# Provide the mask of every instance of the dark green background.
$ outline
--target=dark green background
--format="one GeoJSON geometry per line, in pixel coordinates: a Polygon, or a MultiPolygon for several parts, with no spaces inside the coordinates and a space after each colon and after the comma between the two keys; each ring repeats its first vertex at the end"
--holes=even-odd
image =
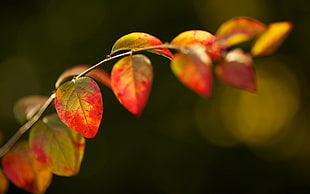
{"type": "MultiPolygon", "coordinates": [[[[158,37],[164,42],[169,41],[182,31],[193,29],[203,29],[215,33],[219,25],[230,18],[243,15],[255,18],[265,23],[289,20],[294,23],[294,30],[274,56],[256,60],[257,65],[265,66],[270,61],[283,64],[294,77],[298,87],[298,109],[294,112],[291,121],[282,126],[285,132],[275,134],[282,138],[270,138],[269,142],[263,141],[254,146],[231,137],[217,144],[201,133],[201,127],[219,131],[228,128],[218,116],[221,94],[223,90],[234,93],[235,89],[229,89],[215,81],[214,94],[211,99],[204,99],[186,88],[172,74],[167,60],[154,55],[149,55],[154,65],[154,82],[148,104],[140,118],[136,118],[123,108],[110,90],[102,86],[105,105],[105,113],[98,135],[93,139],[87,140],[87,146],[80,173],[76,176],[68,178],[55,176],[47,193],[165,193],[169,194],[198,193],[310,193],[310,152],[308,140],[310,136],[309,109],[309,45],[310,23],[309,0],[255,0],[220,1],[214,0],[154,0],[150,1],[132,0],[128,1],[120,0],[66,0],[2,0],[0,4],[0,125],[5,141],[19,126],[14,119],[12,107],[19,98],[29,95],[49,95],[58,76],[67,68],[80,64],[94,64],[108,55],[114,42],[120,37],[128,33],[136,31],[146,32],[158,37]],[[201,120],[207,120],[207,124],[201,126],[201,120]],[[294,150],[288,153],[282,150],[294,150]]],[[[110,72],[113,63],[108,63],[102,68],[110,72]]],[[[8,193],[22,192],[11,185],[8,193]]],[[[227,101],[233,100],[227,96],[227,101]]]]}

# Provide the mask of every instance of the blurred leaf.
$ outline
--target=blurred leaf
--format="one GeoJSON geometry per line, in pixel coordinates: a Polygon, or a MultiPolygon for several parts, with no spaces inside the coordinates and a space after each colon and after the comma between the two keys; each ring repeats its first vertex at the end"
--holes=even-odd
{"type": "Polygon", "coordinates": [[[7,178],[4,174],[3,170],[0,168],[0,194],[5,194],[9,186],[9,182],[7,178]]]}
{"type": "Polygon", "coordinates": [[[48,97],[42,96],[26,96],[28,97],[24,97],[17,101],[18,102],[14,105],[14,109],[13,109],[16,120],[23,124],[24,123],[33,117],[45,102],[47,101],[48,97]]]}
{"type": "MultiPolygon", "coordinates": [[[[77,75],[90,68],[92,66],[86,65],[79,65],[68,69],[61,74],[55,84],[55,88],[57,88],[65,81],[69,78],[70,78],[77,75]]],[[[90,77],[100,82],[104,85],[110,88],[111,88],[110,77],[110,75],[104,71],[100,69],[97,68],[93,70],[85,75],[86,76],[90,77]]]]}
{"type": "Polygon", "coordinates": [[[174,73],[179,79],[182,83],[192,90],[206,97],[210,97],[212,93],[212,66],[211,61],[209,57],[205,51],[205,47],[201,46],[195,46],[197,47],[192,47],[188,50],[187,54],[183,53],[178,53],[175,57],[171,64],[171,68],[174,73]]]}
{"type": "Polygon", "coordinates": [[[79,172],[81,163],[82,162],[85,146],[85,139],[78,133],[69,128],[61,122],[57,115],[54,114],[44,118],[43,117],[43,121],[38,121],[31,129],[29,136],[29,143],[32,150],[37,160],[45,166],[53,173],[57,175],[64,176],[70,176],[75,175],[79,172]]]}
{"type": "Polygon", "coordinates": [[[240,49],[236,49],[234,50],[229,52],[226,56],[224,61],[219,64],[216,68],[216,72],[220,80],[227,85],[252,92],[256,92],[257,89],[255,75],[255,70],[253,66],[253,63],[252,58],[250,55],[246,54],[240,49]]]}
{"type": "Polygon", "coordinates": [[[2,145],[3,141],[3,133],[0,128],[0,145],[2,145]]]}
{"type": "Polygon", "coordinates": [[[88,77],[83,77],[78,79],[66,82],[59,87],[56,91],[55,107],[60,119],[70,128],[78,132],[85,137],[89,138],[93,138],[97,133],[102,118],[103,110],[103,105],[101,93],[99,87],[95,81],[88,77]]]}
{"type": "Polygon", "coordinates": [[[214,46],[213,43],[215,42],[216,38],[215,36],[210,33],[206,31],[198,30],[189,30],[191,31],[186,31],[181,33],[174,38],[171,43],[172,45],[187,46],[194,46],[201,45],[206,46],[206,51],[212,59],[218,59],[221,57],[220,52],[220,51],[222,48],[218,46],[214,46]]]}
{"type": "Polygon", "coordinates": [[[224,46],[232,46],[249,40],[257,36],[265,30],[266,28],[265,24],[251,18],[245,17],[238,17],[229,20],[223,23],[219,28],[216,33],[217,41],[217,45],[224,46]]]}
{"type": "Polygon", "coordinates": [[[277,23],[273,23],[269,25],[267,29],[257,40],[253,46],[251,52],[253,56],[264,56],[272,54],[281,44],[283,41],[287,36],[291,30],[292,28],[292,23],[290,22],[279,22],[277,23]]]}
{"type": "Polygon", "coordinates": [[[142,55],[134,55],[132,56],[124,57],[115,64],[112,70],[111,77],[111,82],[112,88],[116,96],[120,102],[125,107],[132,113],[138,116],[141,114],[147,102],[151,88],[152,83],[153,79],[153,71],[152,67],[151,62],[146,56],[142,55]]]}
{"type": "MultiPolygon", "coordinates": [[[[159,46],[164,44],[157,38],[149,34],[141,32],[134,32],[123,36],[117,40],[114,44],[112,48],[111,54],[115,53],[119,51],[126,50],[138,49],[153,46],[159,46]]],[[[170,58],[171,60],[173,57],[172,53],[168,50],[170,49],[163,48],[159,49],[153,49],[148,51],[154,53],[170,58]]]]}
{"type": "Polygon", "coordinates": [[[3,157],[2,162],[2,166],[5,173],[9,179],[11,181],[17,186],[29,192],[34,193],[44,193],[46,189],[47,189],[51,182],[52,177],[52,173],[47,169],[39,162],[35,158],[32,152],[29,147],[28,142],[20,142],[9,152],[3,157]]]}

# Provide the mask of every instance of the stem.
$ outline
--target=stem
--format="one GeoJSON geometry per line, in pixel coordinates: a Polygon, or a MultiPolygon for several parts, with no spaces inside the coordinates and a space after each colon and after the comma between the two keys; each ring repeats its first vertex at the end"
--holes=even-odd
{"type": "Polygon", "coordinates": [[[15,144],[25,132],[29,130],[41,117],[42,115],[55,98],[55,93],[54,93],[50,95],[50,96],[41,107],[39,110],[31,119],[18,129],[18,130],[0,149],[0,158],[4,156],[15,144]]]}
{"type": "Polygon", "coordinates": [[[117,55],[111,57],[110,55],[105,59],[101,61],[89,68],[84,71],[75,77],[75,79],[77,79],[83,76],[91,71],[96,68],[105,63],[118,58],[128,56],[132,54],[133,52],[134,51],[130,51],[117,55]]]}
{"type": "Polygon", "coordinates": [[[145,51],[156,49],[160,49],[164,48],[171,49],[183,49],[183,46],[172,45],[168,44],[164,44],[164,45],[153,46],[130,50],[130,51],[113,56],[112,55],[121,50],[118,50],[111,52],[111,54],[107,56],[107,58],[101,61],[89,68],[84,71],[75,77],[75,79],[77,79],[83,76],[91,71],[96,68],[112,60],[127,56],[132,55],[132,54],[140,52],[145,51]]]}

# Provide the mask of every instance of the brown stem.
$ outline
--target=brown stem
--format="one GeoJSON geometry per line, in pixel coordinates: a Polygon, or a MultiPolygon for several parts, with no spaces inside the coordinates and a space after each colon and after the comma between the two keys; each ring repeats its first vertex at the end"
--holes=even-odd
{"type": "Polygon", "coordinates": [[[164,44],[164,45],[153,46],[136,49],[131,50],[127,52],[123,53],[113,56],[111,55],[113,55],[119,51],[121,51],[122,50],[117,50],[113,52],[111,52],[111,54],[107,56],[107,58],[101,61],[89,68],[84,71],[75,77],[75,79],[77,79],[83,76],[91,71],[96,68],[112,60],[127,56],[132,55],[132,54],[144,51],[148,51],[149,50],[165,48],[170,49],[179,49],[179,50],[183,49],[183,46],[172,45],[168,44],[164,44]]]}
{"type": "Polygon", "coordinates": [[[41,117],[50,104],[52,103],[55,97],[55,93],[54,93],[50,95],[50,96],[46,101],[41,107],[39,110],[31,119],[18,129],[18,130],[0,149],[0,158],[4,156],[15,144],[25,132],[29,130],[41,117]]]}

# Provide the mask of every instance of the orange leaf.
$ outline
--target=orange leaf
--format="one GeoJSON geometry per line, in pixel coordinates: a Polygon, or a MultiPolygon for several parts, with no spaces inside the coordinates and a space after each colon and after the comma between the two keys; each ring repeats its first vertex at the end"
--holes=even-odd
{"type": "Polygon", "coordinates": [[[37,112],[43,104],[47,101],[48,97],[42,96],[26,96],[28,97],[24,97],[17,101],[17,102],[14,106],[14,114],[16,119],[21,123],[23,123],[32,118],[37,112]]]}
{"type": "Polygon", "coordinates": [[[9,186],[9,182],[5,175],[4,174],[3,170],[1,168],[0,171],[0,194],[2,194],[6,193],[7,190],[9,186]]]}
{"type": "Polygon", "coordinates": [[[229,52],[226,56],[224,61],[219,64],[216,68],[216,72],[220,80],[224,83],[230,86],[237,88],[246,90],[252,92],[256,92],[257,89],[255,75],[255,70],[253,66],[253,63],[252,58],[250,55],[246,54],[240,49],[236,49],[234,50],[229,52]]]}
{"type": "MultiPolygon", "coordinates": [[[[92,66],[86,65],[79,65],[68,69],[61,74],[55,84],[55,88],[57,88],[67,79],[77,75],[90,68],[92,66]]],[[[100,82],[104,85],[110,88],[111,88],[110,79],[110,75],[104,71],[100,69],[97,68],[93,70],[85,75],[86,76],[90,77],[100,82]]]]}
{"type": "Polygon", "coordinates": [[[43,117],[43,121],[38,121],[31,129],[29,136],[29,141],[30,147],[35,155],[36,159],[49,169],[53,173],[57,175],[64,176],[71,176],[75,175],[79,172],[81,163],[82,162],[85,146],[85,140],[83,136],[69,128],[61,122],[56,114],[54,114],[47,117],[43,117]]]}
{"type": "Polygon", "coordinates": [[[212,71],[211,60],[208,56],[205,51],[205,47],[197,46],[195,47],[191,47],[187,54],[182,53],[178,53],[175,57],[171,64],[171,68],[174,73],[184,85],[196,92],[206,97],[210,97],[212,92],[212,71]]]}
{"type": "MultiPolygon", "coordinates": [[[[126,50],[140,49],[143,48],[153,46],[160,46],[164,44],[157,38],[156,37],[146,33],[140,32],[134,32],[123,36],[117,40],[114,44],[112,48],[111,54],[113,54],[119,51],[126,50]]],[[[158,54],[166,57],[172,60],[173,56],[169,49],[164,48],[160,48],[158,49],[152,49],[147,51],[158,54]]]]}
{"type": "Polygon", "coordinates": [[[39,162],[35,158],[27,142],[20,142],[9,152],[3,157],[2,162],[3,169],[9,180],[13,182],[17,186],[29,192],[34,193],[44,193],[49,186],[51,182],[52,176],[51,172],[47,169],[39,162]]]}
{"type": "Polygon", "coordinates": [[[138,116],[141,114],[147,102],[151,88],[153,77],[153,71],[152,66],[150,60],[146,56],[142,55],[134,55],[132,56],[124,57],[115,64],[112,70],[111,77],[111,81],[112,89],[120,102],[122,104],[132,113],[138,116]]]}
{"type": "Polygon", "coordinates": [[[217,31],[216,34],[217,39],[216,44],[222,46],[227,46],[229,47],[249,40],[255,37],[264,31],[266,28],[265,24],[251,18],[245,17],[238,17],[229,20],[222,24],[217,31]]]}
{"type": "Polygon", "coordinates": [[[101,93],[99,87],[95,81],[88,77],[81,77],[81,78],[74,80],[66,82],[59,87],[56,91],[55,107],[60,119],[70,128],[78,132],[82,135],[87,138],[92,138],[96,135],[102,118],[103,110],[103,105],[101,93]]]}
{"type": "Polygon", "coordinates": [[[280,45],[287,36],[288,35],[292,28],[292,23],[290,22],[280,22],[276,23],[273,23],[269,25],[267,30],[258,38],[252,48],[251,52],[253,56],[264,56],[272,54],[280,45]]]}
{"type": "Polygon", "coordinates": [[[206,31],[198,30],[189,30],[191,31],[186,31],[181,33],[174,38],[171,43],[172,45],[187,46],[196,46],[198,45],[203,46],[201,45],[206,46],[206,51],[212,59],[218,59],[221,57],[220,52],[222,48],[218,46],[214,46],[213,43],[215,42],[216,38],[215,36],[210,33],[206,31]]]}
{"type": "Polygon", "coordinates": [[[198,30],[189,30],[191,31],[186,31],[181,33],[174,38],[171,42],[171,44],[176,45],[188,46],[191,45],[203,45],[208,46],[213,44],[216,38],[215,36],[210,33],[206,31],[198,30]]]}

